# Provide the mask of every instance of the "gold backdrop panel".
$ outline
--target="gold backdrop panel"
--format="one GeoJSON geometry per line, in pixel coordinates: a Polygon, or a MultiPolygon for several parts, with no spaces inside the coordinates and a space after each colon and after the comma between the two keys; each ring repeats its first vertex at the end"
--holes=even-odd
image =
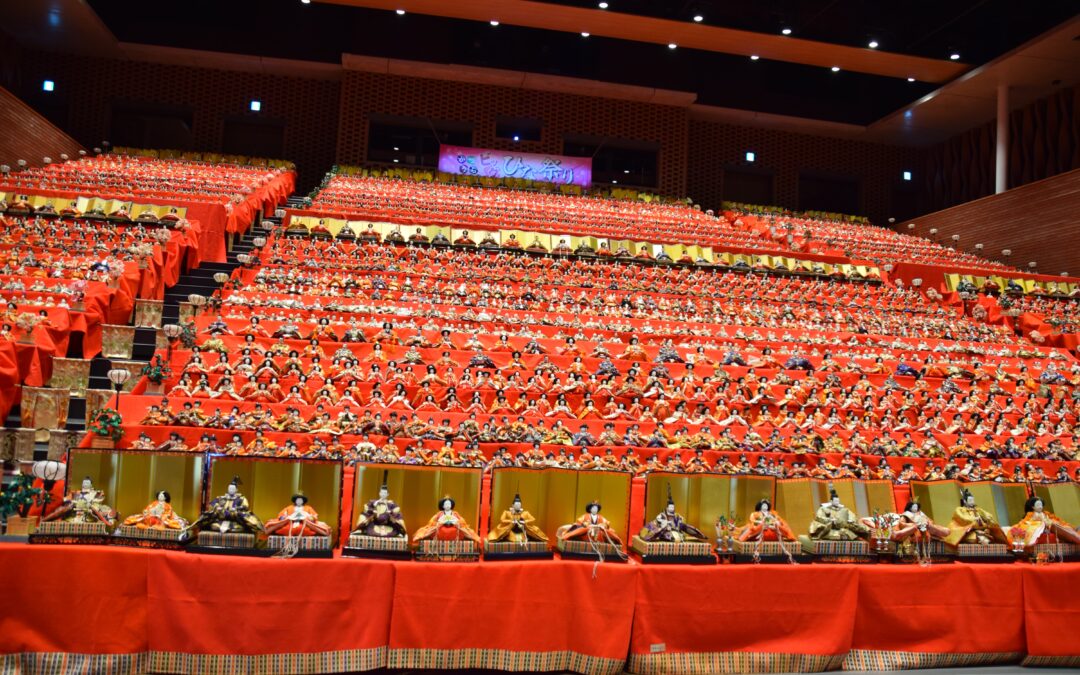
{"type": "Polygon", "coordinates": [[[651,473],[646,482],[645,520],[651,520],[666,507],[669,486],[678,512],[691,524],[707,534],[713,533],[716,519],[721,515],[733,520],[740,525],[745,523],[759,500],[766,498],[774,501],[775,489],[775,479],[767,476],[736,476],[651,473]]]}
{"type": "Polygon", "coordinates": [[[810,479],[790,479],[776,481],[776,510],[789,524],[796,534],[806,534],[818,508],[829,499],[829,484],[833,486],[842,503],[859,517],[872,516],[875,511],[883,513],[895,511],[891,481],[824,480],[810,479]]]}
{"type": "Polygon", "coordinates": [[[976,499],[976,505],[986,510],[1004,527],[1017,522],[1024,516],[1024,504],[1027,498],[1027,489],[1025,484],[984,482],[966,483],[962,486],[955,481],[913,482],[911,482],[913,495],[919,498],[920,505],[930,518],[940,524],[946,524],[951,520],[953,512],[960,504],[961,488],[966,487],[976,499]]]}
{"type": "Polygon", "coordinates": [[[1043,500],[1045,509],[1074,526],[1080,525],[1080,486],[1075,483],[1059,483],[1055,484],[1041,484],[1035,485],[1035,495],[1043,500]]]}
{"type": "Polygon", "coordinates": [[[383,481],[384,471],[389,491],[389,498],[398,504],[410,536],[430,519],[439,508],[439,502],[445,496],[453,497],[456,509],[474,530],[479,532],[480,500],[482,473],[481,469],[440,467],[365,464],[357,464],[352,518],[351,523],[355,524],[365,503],[378,497],[378,490],[383,481]]]}
{"type": "Polygon", "coordinates": [[[242,480],[239,490],[248,500],[252,510],[263,522],[277,517],[279,511],[289,505],[293,494],[303,492],[309,499],[309,505],[318,512],[320,520],[327,523],[336,537],[340,522],[342,467],[339,462],[330,461],[241,457],[211,457],[209,488],[206,500],[225,494],[228,485],[235,475],[242,480]]]}
{"type": "Polygon", "coordinates": [[[178,515],[190,521],[197,518],[202,508],[202,492],[204,468],[203,454],[156,452],[145,452],[81,449],[72,449],[68,465],[68,490],[77,489],[85,477],[89,476],[96,487],[105,491],[107,504],[115,508],[122,518],[141,512],[143,508],[156,498],[158,491],[164,490],[170,493],[172,507],[178,515]]]}
{"type": "Polygon", "coordinates": [[[508,509],[515,494],[520,493],[524,508],[536,518],[536,525],[548,535],[550,541],[554,542],[557,528],[572,522],[585,513],[585,504],[595,499],[602,504],[602,513],[611,523],[616,532],[625,538],[629,522],[630,476],[624,472],[591,471],[587,472],[555,468],[533,469],[508,467],[493,469],[489,526],[497,521],[504,510],[508,509]]]}

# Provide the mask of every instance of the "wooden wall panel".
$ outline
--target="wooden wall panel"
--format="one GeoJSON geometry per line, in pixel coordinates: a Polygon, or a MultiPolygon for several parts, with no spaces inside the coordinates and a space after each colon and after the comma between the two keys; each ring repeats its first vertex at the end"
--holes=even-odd
{"type": "Polygon", "coordinates": [[[47,156],[58,162],[61,154],[67,154],[72,159],[77,158],[82,146],[39,114],[8,90],[0,88],[0,152],[0,163],[15,168],[17,160],[24,159],[31,166],[41,166],[43,157],[47,156]]]}
{"type": "Polygon", "coordinates": [[[1080,227],[1080,168],[1010,190],[896,224],[895,229],[908,233],[907,222],[915,222],[915,234],[929,237],[930,228],[937,228],[936,241],[952,244],[952,235],[960,234],[959,248],[975,254],[975,244],[984,243],[983,255],[992,259],[1003,260],[1002,249],[1011,249],[1010,263],[1026,270],[1030,261],[1038,262],[1037,271],[1044,274],[1058,274],[1065,271],[1080,276],[1080,248],[1077,244],[1080,227]]]}

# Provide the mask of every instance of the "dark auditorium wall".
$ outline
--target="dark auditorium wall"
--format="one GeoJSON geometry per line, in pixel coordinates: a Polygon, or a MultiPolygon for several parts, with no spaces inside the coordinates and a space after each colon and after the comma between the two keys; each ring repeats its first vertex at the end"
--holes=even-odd
{"type": "Polygon", "coordinates": [[[337,131],[339,83],[332,80],[284,76],[49,53],[26,52],[21,65],[21,81],[31,102],[43,97],[35,91],[42,79],[48,77],[58,82],[55,98],[66,103],[67,131],[90,148],[110,139],[111,117],[115,104],[160,106],[172,110],[190,110],[190,147],[184,149],[207,151],[226,151],[226,125],[257,119],[284,126],[282,156],[296,163],[300,174],[299,188],[305,191],[315,185],[334,162],[337,131]],[[250,115],[248,108],[251,98],[262,101],[262,112],[257,116],[250,115]]]}
{"type": "Polygon", "coordinates": [[[6,89],[0,88],[0,127],[3,131],[0,135],[0,163],[15,168],[17,160],[24,159],[31,166],[40,166],[44,157],[49,157],[56,161],[60,161],[60,154],[66,154],[71,158],[76,158],[82,146],[6,89]]]}
{"type": "Polygon", "coordinates": [[[473,123],[473,146],[497,149],[517,148],[524,151],[562,154],[564,138],[568,133],[658,144],[658,188],[663,194],[683,195],[687,187],[687,108],[674,106],[523,89],[354,71],[346,71],[342,80],[340,133],[337,154],[340,163],[358,163],[366,159],[368,112],[404,117],[432,118],[443,121],[473,123]],[[541,140],[516,143],[495,137],[495,119],[501,116],[542,120],[541,140]]]}
{"type": "Polygon", "coordinates": [[[1012,250],[1009,263],[1026,270],[1030,261],[1036,261],[1038,273],[1057,275],[1068,271],[1074,276],[1080,275],[1080,246],[1076,246],[1078,216],[1080,209],[1080,168],[1068,172],[946,209],[896,224],[896,229],[906,232],[908,221],[917,224],[914,233],[929,237],[930,228],[937,228],[936,240],[950,244],[953,234],[960,234],[959,246],[964,250],[975,253],[975,244],[982,243],[987,257],[1001,260],[1002,249],[1012,250]]]}
{"type": "Polygon", "coordinates": [[[724,200],[730,200],[731,192],[725,189],[725,173],[730,172],[759,172],[773,175],[773,204],[790,208],[799,208],[801,178],[822,178],[840,183],[853,180],[858,183],[860,208],[856,213],[869,216],[874,223],[884,224],[891,215],[900,218],[918,213],[916,184],[901,181],[903,170],[917,171],[923,162],[918,149],[809,135],[769,129],[744,127],[703,120],[691,120],[689,127],[690,138],[688,195],[711,209],[724,200]],[[746,151],[756,152],[755,162],[751,165],[744,160],[746,151]]]}
{"type": "MultiPolygon", "coordinates": [[[[1010,115],[1008,187],[1016,187],[1080,167],[1080,85],[1075,85],[1014,111],[1010,115]]],[[[922,188],[925,194],[925,211],[937,210],[993,194],[995,181],[996,122],[992,121],[946,140],[927,152],[922,188]]]]}

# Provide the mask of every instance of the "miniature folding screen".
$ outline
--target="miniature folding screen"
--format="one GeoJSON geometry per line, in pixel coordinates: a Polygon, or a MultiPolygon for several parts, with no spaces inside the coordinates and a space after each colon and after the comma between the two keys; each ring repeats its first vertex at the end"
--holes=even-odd
{"type": "Polygon", "coordinates": [[[775,478],[765,476],[729,476],[705,474],[696,475],[686,474],[651,473],[646,481],[645,508],[645,520],[653,518],[666,507],[669,487],[678,512],[691,524],[709,536],[714,532],[717,519],[722,516],[740,525],[746,522],[749,515],[761,499],[775,499],[775,478]]]}
{"type": "Polygon", "coordinates": [[[69,490],[77,489],[83,479],[88,476],[95,486],[105,492],[107,504],[115,509],[122,519],[141,512],[163,490],[169,493],[171,506],[177,515],[190,521],[196,519],[201,512],[205,458],[202,454],[171,452],[150,452],[83,449],[73,449],[69,455],[67,484],[69,490]]]}
{"type": "Polygon", "coordinates": [[[455,503],[455,510],[463,516],[471,527],[478,530],[480,513],[480,498],[482,474],[480,469],[443,467],[369,464],[357,464],[353,502],[352,523],[358,522],[358,517],[366,502],[378,497],[379,488],[385,481],[389,489],[389,498],[399,505],[409,536],[422,526],[439,510],[441,498],[451,496],[455,503]]]}

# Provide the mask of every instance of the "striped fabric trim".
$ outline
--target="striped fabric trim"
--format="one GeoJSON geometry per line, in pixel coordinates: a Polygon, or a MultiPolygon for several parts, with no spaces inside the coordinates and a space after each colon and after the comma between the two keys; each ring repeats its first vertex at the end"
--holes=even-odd
{"type": "Polygon", "coordinates": [[[73,673],[93,673],[97,675],[137,675],[148,671],[146,653],[122,654],[87,654],[40,652],[24,652],[0,655],[0,673],[23,673],[27,675],[69,675],[73,673]]]}
{"type": "Polygon", "coordinates": [[[772,541],[753,542],[755,541],[744,542],[736,540],[733,544],[733,549],[736,554],[752,555],[756,550],[763,556],[783,556],[789,553],[796,555],[802,553],[801,548],[797,542],[784,542],[782,546],[780,542],[772,541]]]}
{"type": "Polygon", "coordinates": [[[996,557],[1008,556],[1008,549],[1006,545],[1002,544],[989,544],[985,545],[979,544],[959,544],[957,547],[957,554],[961,557],[985,557],[989,556],[996,557]]]}
{"type": "Polygon", "coordinates": [[[400,551],[404,552],[409,550],[409,542],[407,537],[373,537],[362,535],[352,534],[349,538],[349,547],[353,548],[384,551],[400,551]]]}
{"type": "Polygon", "coordinates": [[[255,535],[244,533],[223,533],[204,531],[198,533],[197,543],[202,546],[232,547],[241,548],[253,548],[256,544],[256,539],[255,535]]]}
{"type": "Polygon", "coordinates": [[[968,667],[1018,663],[1024,655],[1020,652],[1004,653],[926,653],[868,650],[852,650],[843,660],[842,666],[843,670],[860,671],[878,671],[935,668],[968,667]]]}
{"type": "Polygon", "coordinates": [[[158,540],[163,541],[180,542],[183,532],[180,530],[154,529],[151,528],[143,529],[133,526],[129,526],[121,525],[116,532],[116,536],[139,539],[158,540]]]}
{"type": "Polygon", "coordinates": [[[421,555],[476,555],[477,551],[475,543],[471,540],[453,541],[427,540],[419,542],[417,552],[421,555]]]}
{"type": "Polygon", "coordinates": [[[1026,667],[1059,667],[1080,668],[1080,655],[1074,656],[1026,656],[1020,664],[1026,667]]]}
{"type": "Polygon", "coordinates": [[[694,675],[705,675],[715,673],[758,673],[821,672],[838,669],[844,660],[844,655],[815,655],[743,652],[711,652],[695,653],[678,653],[631,654],[627,664],[627,671],[640,675],[661,675],[671,673],[694,675]]]}
{"type": "Polygon", "coordinates": [[[1046,543],[1042,544],[1036,544],[1033,548],[1033,554],[1045,553],[1053,556],[1072,556],[1080,554],[1080,547],[1075,544],[1067,543],[1046,543]]]}
{"type": "Polygon", "coordinates": [[[550,550],[548,542],[536,541],[532,541],[519,543],[509,542],[491,542],[489,541],[485,543],[485,551],[493,553],[545,553],[550,550]]]}
{"type": "Polygon", "coordinates": [[[677,556],[707,556],[712,553],[711,544],[707,542],[648,542],[635,535],[632,540],[632,547],[634,551],[644,555],[677,556]]]}
{"type": "Polygon", "coordinates": [[[36,532],[43,535],[70,535],[103,536],[108,533],[106,524],[100,522],[92,523],[75,523],[62,521],[41,522],[36,532]]]}
{"type": "Polygon", "coordinates": [[[598,547],[605,557],[610,556],[617,556],[621,551],[621,549],[608,543],[591,542],[576,540],[566,540],[560,539],[557,543],[558,550],[564,552],[594,555],[598,547]]]}
{"type": "Polygon", "coordinates": [[[843,541],[811,540],[809,550],[805,544],[802,548],[807,552],[817,555],[864,556],[869,554],[869,547],[867,542],[861,540],[855,541],[843,541]]]}
{"type": "Polygon", "coordinates": [[[315,536],[293,537],[271,535],[268,539],[268,548],[275,549],[280,549],[285,547],[289,540],[295,540],[301,550],[329,550],[333,548],[331,544],[331,538],[327,536],[315,536]]]}
{"type": "Polygon", "coordinates": [[[525,652],[494,649],[477,649],[473,648],[456,650],[410,649],[392,648],[389,654],[389,669],[476,669],[537,672],[568,671],[589,675],[616,675],[623,672],[624,661],[620,658],[614,659],[585,655],[570,651],[538,652],[525,652]]]}
{"type": "Polygon", "coordinates": [[[387,647],[380,647],[364,650],[351,650],[327,652],[256,655],[230,655],[194,654],[167,652],[149,652],[149,671],[180,675],[242,673],[293,673],[299,675],[317,675],[325,673],[356,672],[379,669],[387,667],[387,647]]]}

